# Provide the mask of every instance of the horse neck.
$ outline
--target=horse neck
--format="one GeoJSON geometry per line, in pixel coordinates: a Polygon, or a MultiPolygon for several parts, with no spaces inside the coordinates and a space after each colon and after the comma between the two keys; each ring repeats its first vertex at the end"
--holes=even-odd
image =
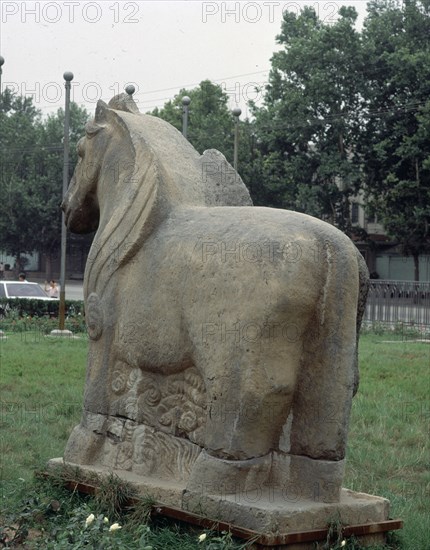
{"type": "MultiPolygon", "coordinates": [[[[110,162],[104,162],[99,177],[98,199],[100,214],[99,226],[92,245],[91,254],[92,261],[87,263],[85,275],[85,286],[84,291],[86,296],[92,292],[102,293],[108,282],[116,270],[133,257],[147,236],[150,230],[156,223],[157,210],[160,210],[161,197],[157,191],[160,186],[158,182],[159,178],[157,167],[148,155],[142,160],[131,147],[128,155],[118,158],[118,148],[110,151],[105,157],[110,162]]],[[[164,205],[163,211],[167,214],[168,208],[164,205]]]]}
{"type": "MultiPolygon", "coordinates": [[[[137,120],[141,124],[131,128],[119,138],[113,139],[105,154],[99,179],[98,198],[100,214],[99,227],[93,243],[94,252],[92,262],[87,265],[85,280],[85,292],[102,292],[113,273],[133,256],[153,229],[174,210],[178,208],[204,205],[204,197],[201,181],[201,169],[198,163],[199,155],[188,143],[184,146],[183,138],[163,122],[137,120]]],[[[136,115],[125,114],[128,118],[133,117],[132,124],[136,124],[136,115]]]]}
{"type": "Polygon", "coordinates": [[[160,187],[159,192],[164,204],[168,204],[173,208],[189,205],[203,206],[205,202],[202,180],[202,171],[199,154],[189,142],[184,138],[180,132],[162,119],[149,115],[127,116],[128,123],[136,153],[137,162],[141,162],[140,158],[149,152],[156,165],[160,178],[160,187]]]}

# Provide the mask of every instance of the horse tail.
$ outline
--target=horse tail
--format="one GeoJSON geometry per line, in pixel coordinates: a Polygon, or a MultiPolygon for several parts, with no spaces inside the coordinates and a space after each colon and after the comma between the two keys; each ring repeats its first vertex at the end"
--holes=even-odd
{"type": "Polygon", "coordinates": [[[354,384],[353,395],[356,395],[359,385],[359,374],[358,353],[360,330],[366,306],[366,302],[369,289],[369,272],[364,258],[357,248],[356,253],[358,266],[359,284],[359,289],[357,309],[356,334],[356,352],[354,370],[354,384]]]}

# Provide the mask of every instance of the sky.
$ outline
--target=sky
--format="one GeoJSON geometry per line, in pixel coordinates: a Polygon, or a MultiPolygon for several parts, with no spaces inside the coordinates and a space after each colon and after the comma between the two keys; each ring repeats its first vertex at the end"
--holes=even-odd
{"type": "Polygon", "coordinates": [[[31,95],[36,106],[46,115],[65,105],[63,72],[73,71],[71,99],[93,112],[98,98],[107,101],[131,83],[137,88],[134,97],[141,111],[146,112],[163,105],[183,88],[193,88],[206,78],[220,85],[228,95],[230,107],[240,106],[245,117],[248,113],[246,102],[250,99],[261,101],[264,85],[268,79],[271,55],[280,47],[276,44],[276,36],[280,31],[283,10],[300,13],[306,3],[314,6],[322,21],[335,21],[340,5],[354,5],[359,13],[360,24],[365,14],[366,0],[322,1],[244,1],[240,2],[187,0],[167,1],[142,0],[132,1],[13,1],[1,0],[0,53],[5,59],[2,74],[2,89],[7,86],[22,95],[31,95]]]}

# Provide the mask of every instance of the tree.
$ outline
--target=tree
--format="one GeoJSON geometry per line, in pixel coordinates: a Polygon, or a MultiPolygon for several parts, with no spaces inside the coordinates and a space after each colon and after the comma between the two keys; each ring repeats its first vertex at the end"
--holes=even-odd
{"type": "MultiPolygon", "coordinates": [[[[47,277],[50,276],[50,260],[58,252],[61,232],[61,214],[59,206],[61,202],[62,192],[64,113],[62,109],[44,119],[32,104],[31,98],[19,97],[6,90],[2,98],[3,109],[0,113],[0,154],[2,162],[0,197],[2,208],[0,212],[0,249],[14,256],[19,270],[24,267],[21,258],[22,254],[37,251],[47,257],[47,277]]],[[[76,160],[75,147],[77,140],[83,133],[83,127],[89,116],[85,110],[72,103],[70,108],[71,142],[71,168],[76,160]]]]}
{"type": "MultiPolygon", "coordinates": [[[[151,114],[164,119],[182,132],[182,100],[183,96],[189,96],[191,100],[189,108],[188,129],[187,137],[192,145],[202,154],[204,150],[213,148],[222,152],[228,161],[233,165],[235,123],[234,118],[228,106],[228,96],[219,85],[212,83],[209,79],[201,82],[199,86],[191,90],[182,89],[172,100],[167,102],[162,109],[155,108],[151,114]]],[[[255,204],[265,204],[264,195],[264,190],[261,184],[262,180],[262,159],[253,121],[246,119],[239,122],[238,172],[247,186],[255,204]]]]}
{"type": "Polygon", "coordinates": [[[253,107],[263,160],[263,171],[268,201],[271,206],[292,208],[323,218],[345,230],[350,229],[349,198],[357,192],[361,184],[360,160],[356,153],[357,132],[360,125],[360,115],[363,61],[360,36],[355,27],[357,14],[354,8],[340,8],[338,21],[332,25],[325,24],[319,20],[313,8],[305,7],[300,15],[285,12],[280,35],[276,39],[283,48],[273,54],[271,70],[262,108],[253,107]]]}
{"type": "Polygon", "coordinates": [[[166,103],[163,108],[153,110],[151,114],[164,119],[181,131],[182,127],[182,99],[185,95],[191,98],[189,109],[187,137],[196,150],[202,153],[207,149],[215,148],[222,152],[229,162],[233,162],[234,130],[234,122],[233,117],[228,107],[228,96],[220,87],[208,80],[204,80],[195,88],[191,90],[181,89],[174,99],[166,103]]]}
{"type": "Polygon", "coordinates": [[[404,253],[413,255],[415,264],[415,279],[419,279],[419,254],[429,251],[430,193],[429,125],[430,121],[430,0],[373,0],[368,5],[368,14],[361,34],[355,28],[356,14],[353,8],[340,8],[338,21],[332,25],[322,23],[312,8],[305,8],[300,15],[285,12],[278,43],[284,47],[272,56],[272,68],[262,107],[253,109],[256,119],[254,131],[257,135],[263,185],[259,188],[261,196],[269,205],[293,208],[328,220],[347,232],[357,232],[349,224],[350,198],[363,190],[369,214],[376,214],[388,233],[399,242],[404,253]]]}
{"type": "Polygon", "coordinates": [[[2,98],[2,108],[0,112],[0,153],[2,169],[0,187],[0,199],[2,206],[0,213],[0,248],[15,257],[18,269],[23,269],[23,264],[21,258],[22,253],[34,251],[36,243],[35,236],[30,226],[29,221],[34,219],[34,210],[31,191],[26,184],[28,180],[36,170],[35,155],[35,145],[38,140],[38,125],[40,121],[40,114],[32,104],[32,98],[16,97],[7,88],[2,98]]]}
{"type": "Polygon", "coordinates": [[[396,1],[374,0],[368,6],[369,11],[363,31],[363,44],[366,62],[366,88],[363,93],[366,100],[360,150],[364,161],[363,168],[366,184],[366,196],[369,212],[374,213],[390,235],[399,242],[404,253],[413,255],[415,268],[414,279],[419,281],[419,255],[430,250],[430,18],[430,1],[408,0],[402,3],[396,1]]]}
{"type": "MultiPolygon", "coordinates": [[[[37,209],[37,227],[38,243],[35,249],[44,254],[46,261],[46,279],[50,278],[52,259],[59,254],[61,239],[61,212],[59,208],[62,198],[63,158],[64,120],[64,110],[60,108],[54,115],[49,115],[43,122],[40,135],[40,149],[38,153],[38,173],[33,182],[34,201],[37,209]]],[[[70,140],[69,173],[70,177],[77,161],[76,144],[84,133],[84,127],[89,117],[87,111],[72,102],[70,106],[70,140]]]]}

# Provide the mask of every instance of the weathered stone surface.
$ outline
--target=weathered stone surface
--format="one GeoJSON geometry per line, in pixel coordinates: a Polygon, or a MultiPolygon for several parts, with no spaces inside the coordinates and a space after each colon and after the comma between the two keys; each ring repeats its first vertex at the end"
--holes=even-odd
{"type": "Polygon", "coordinates": [[[266,489],[251,491],[238,491],[232,494],[214,495],[184,491],[182,507],[191,511],[200,510],[200,514],[208,518],[222,520],[264,533],[285,533],[324,528],[328,522],[328,518],[332,521],[337,521],[345,525],[358,525],[366,523],[376,523],[387,519],[389,512],[389,503],[386,499],[343,489],[338,502],[330,504],[311,500],[300,500],[297,495],[275,485],[266,489]]]}
{"type": "MultiPolygon", "coordinates": [[[[323,529],[331,522],[348,526],[379,523],[389,519],[389,503],[387,499],[345,489],[341,490],[338,502],[325,504],[316,494],[311,498],[305,498],[292,487],[274,482],[260,487],[228,486],[221,482],[220,487],[214,487],[204,484],[191,491],[185,487],[185,481],[163,479],[155,476],[145,476],[122,470],[110,470],[126,482],[132,483],[142,497],[149,497],[167,506],[179,508],[216,521],[223,521],[268,535],[276,535],[323,529]]],[[[105,468],[94,466],[79,466],[83,474],[98,474],[102,479],[110,472],[105,468]]],[[[357,537],[362,545],[385,541],[384,533],[357,537]]],[[[302,550],[314,549],[314,543],[301,545],[289,545],[284,548],[302,550]]],[[[52,459],[48,465],[54,469],[62,465],[62,459],[52,459]]]]}
{"type": "Polygon", "coordinates": [[[215,149],[205,150],[200,159],[202,174],[202,180],[206,206],[252,206],[252,201],[248,191],[237,171],[232,167],[221,153],[215,149]]]}
{"type": "MultiPolygon", "coordinates": [[[[194,504],[203,485],[211,490],[207,504],[211,512],[225,490],[253,491],[273,484],[300,492],[300,501],[318,497],[318,504],[339,503],[351,401],[359,380],[356,353],[357,332],[367,289],[367,273],[351,241],[331,225],[299,213],[253,206],[242,180],[220,153],[210,150],[200,156],[178,131],[160,119],[140,114],[130,97],[120,94],[107,105],[99,101],[95,115],[78,147],[80,159],[63,205],[68,226],[74,232],[97,230],[86,267],[84,290],[90,343],[82,420],[71,435],[65,451],[64,460],[97,469],[112,469],[139,479],[153,478],[157,484],[181,484],[194,504]]],[[[268,506],[267,515],[282,523],[283,506],[268,506]]]]}

